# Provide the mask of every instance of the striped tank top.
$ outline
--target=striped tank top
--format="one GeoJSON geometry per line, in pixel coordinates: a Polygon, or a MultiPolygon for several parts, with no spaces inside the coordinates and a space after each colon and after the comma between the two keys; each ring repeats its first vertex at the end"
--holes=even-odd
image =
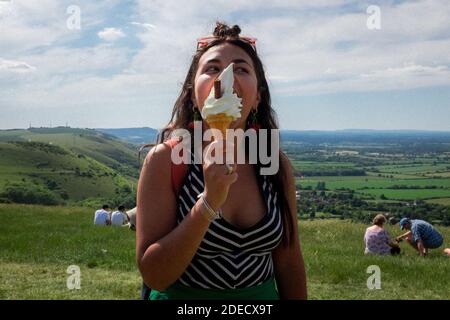
{"type": "MultiPolygon", "coordinates": [[[[246,288],[258,285],[273,277],[274,272],[271,251],[277,247],[282,237],[283,229],[280,210],[277,201],[277,194],[267,176],[257,174],[258,183],[267,207],[267,213],[259,222],[252,226],[243,230],[236,227],[223,219],[214,220],[211,224],[190,264],[178,280],[183,285],[196,288],[213,289],[235,289],[246,288]]],[[[178,198],[177,223],[181,222],[195,204],[198,196],[204,189],[204,185],[202,165],[193,163],[193,153],[191,153],[192,160],[181,187],[178,198]]]]}

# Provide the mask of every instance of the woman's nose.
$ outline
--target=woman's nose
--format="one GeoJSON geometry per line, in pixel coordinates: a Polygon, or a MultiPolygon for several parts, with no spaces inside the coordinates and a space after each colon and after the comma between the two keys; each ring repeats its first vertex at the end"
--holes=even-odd
{"type": "Polygon", "coordinates": [[[239,77],[236,76],[236,74],[234,74],[234,80],[233,87],[233,91],[238,94],[240,91],[240,82],[239,77]]]}

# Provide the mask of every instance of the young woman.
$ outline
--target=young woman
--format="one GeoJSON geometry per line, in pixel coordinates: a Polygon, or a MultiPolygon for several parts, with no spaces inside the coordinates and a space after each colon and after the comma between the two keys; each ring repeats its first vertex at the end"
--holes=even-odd
{"type": "MultiPolygon", "coordinates": [[[[173,165],[171,158],[172,135],[175,129],[184,129],[192,131],[192,121],[199,118],[199,114],[216,78],[230,63],[234,63],[234,91],[242,100],[241,118],[231,123],[230,129],[277,129],[277,124],[274,111],[271,106],[270,95],[262,64],[257,54],[254,39],[239,36],[240,28],[218,23],[212,37],[204,38],[199,42],[180,95],[175,104],[169,124],[164,128],[159,137],[159,143],[147,155],[140,175],[137,198],[137,262],[144,281],[152,290],[150,299],[306,299],[306,276],[299,242],[296,212],[295,181],[289,159],[280,151],[280,163],[277,175],[260,175],[261,162],[253,163],[235,164],[232,172],[223,164],[206,162],[189,165],[178,193],[172,182],[173,165]],[[222,218],[211,219],[210,213],[222,210],[222,218]]],[[[219,142],[214,141],[202,145],[204,150],[219,142]]],[[[203,120],[203,130],[208,129],[208,124],[203,120]]]]}

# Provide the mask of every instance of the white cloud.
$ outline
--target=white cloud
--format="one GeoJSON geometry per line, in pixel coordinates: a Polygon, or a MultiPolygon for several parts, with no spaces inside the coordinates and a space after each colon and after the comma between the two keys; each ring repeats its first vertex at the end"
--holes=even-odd
{"type": "Polygon", "coordinates": [[[27,63],[22,61],[8,60],[0,58],[0,72],[3,70],[14,72],[23,73],[34,71],[37,69],[33,66],[32,66],[27,63]]]}
{"type": "Polygon", "coordinates": [[[57,23],[65,24],[65,15],[58,15],[57,12],[63,10],[61,5],[56,1],[51,0],[37,1],[15,0],[16,1],[2,2],[0,20],[0,51],[3,56],[7,56],[11,58],[28,50],[43,46],[48,46],[52,44],[67,31],[63,28],[58,28],[57,23]]]}
{"type": "Polygon", "coordinates": [[[418,76],[420,77],[425,76],[429,76],[450,75],[448,67],[443,65],[439,66],[427,66],[417,65],[413,63],[406,63],[403,67],[399,67],[389,68],[383,70],[377,71],[367,74],[362,74],[361,77],[380,78],[378,79],[384,78],[399,77],[418,76]]]}
{"type": "Polygon", "coordinates": [[[128,65],[128,60],[127,56],[128,52],[128,48],[118,48],[103,44],[89,48],[71,48],[63,47],[49,49],[44,55],[40,54],[26,55],[25,59],[42,70],[46,70],[43,76],[64,75],[69,76],[75,74],[94,74],[97,72],[105,71],[120,70],[128,65]]]}
{"type": "Polygon", "coordinates": [[[126,36],[125,35],[121,30],[122,29],[110,28],[104,28],[102,31],[98,32],[98,37],[103,40],[111,42],[115,41],[126,36]]]}
{"type": "Polygon", "coordinates": [[[370,73],[358,75],[342,76],[333,75],[331,78],[318,78],[313,81],[303,82],[299,84],[287,82],[284,86],[277,84],[274,85],[275,88],[274,93],[279,95],[290,96],[316,95],[343,92],[372,92],[388,90],[397,90],[412,89],[436,86],[450,86],[450,71],[447,66],[427,66],[412,64],[407,64],[402,67],[395,67],[374,71],[370,73]]]}
{"type": "Polygon", "coordinates": [[[97,2],[78,0],[81,11],[81,32],[74,32],[66,28],[66,8],[72,1],[43,0],[38,2],[22,0],[8,2],[0,1],[0,65],[0,90],[7,88],[14,93],[0,98],[0,105],[59,108],[70,110],[86,110],[102,105],[120,110],[123,106],[138,105],[146,112],[146,105],[152,105],[152,113],[167,119],[195,51],[197,38],[212,33],[216,19],[240,25],[244,34],[258,37],[257,46],[267,72],[274,96],[295,96],[327,93],[403,89],[450,84],[450,7],[445,0],[424,0],[409,2],[378,0],[381,10],[381,30],[368,30],[366,26],[366,4],[360,1],[330,0],[305,1],[301,0],[265,0],[254,2],[245,0],[191,1],[180,9],[179,0],[136,0],[125,22],[109,27],[117,6],[124,6],[119,0],[97,2]],[[125,37],[126,41],[115,42],[125,37]]]}
{"type": "Polygon", "coordinates": [[[154,29],[157,27],[153,24],[147,23],[134,22],[131,22],[132,25],[136,25],[137,26],[142,27],[148,30],[154,29]]]}

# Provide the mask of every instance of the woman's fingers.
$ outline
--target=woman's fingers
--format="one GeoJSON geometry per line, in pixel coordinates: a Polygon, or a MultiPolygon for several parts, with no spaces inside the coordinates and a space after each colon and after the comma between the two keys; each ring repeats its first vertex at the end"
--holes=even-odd
{"type": "Polygon", "coordinates": [[[204,160],[203,169],[205,184],[205,194],[208,194],[208,199],[214,207],[219,207],[226,201],[228,194],[230,185],[234,183],[238,179],[238,175],[236,171],[236,165],[227,165],[225,161],[226,159],[224,155],[227,150],[232,150],[231,145],[224,144],[224,141],[214,141],[205,148],[203,162],[204,160]],[[234,170],[230,171],[227,166],[231,167],[234,170]]]}
{"type": "Polygon", "coordinates": [[[220,140],[218,141],[214,141],[209,144],[205,149],[203,155],[203,159],[205,164],[234,164],[234,143],[229,143],[224,140],[220,140]]]}
{"type": "Polygon", "coordinates": [[[212,154],[214,147],[214,140],[213,142],[206,146],[206,147],[203,153],[203,163],[207,165],[211,165],[212,164],[214,159],[213,158],[212,154]]]}
{"type": "Polygon", "coordinates": [[[231,170],[226,167],[226,165],[224,165],[224,169],[225,169],[224,177],[222,178],[225,183],[230,184],[236,181],[238,177],[238,175],[236,171],[235,166],[230,166],[231,170]]]}

